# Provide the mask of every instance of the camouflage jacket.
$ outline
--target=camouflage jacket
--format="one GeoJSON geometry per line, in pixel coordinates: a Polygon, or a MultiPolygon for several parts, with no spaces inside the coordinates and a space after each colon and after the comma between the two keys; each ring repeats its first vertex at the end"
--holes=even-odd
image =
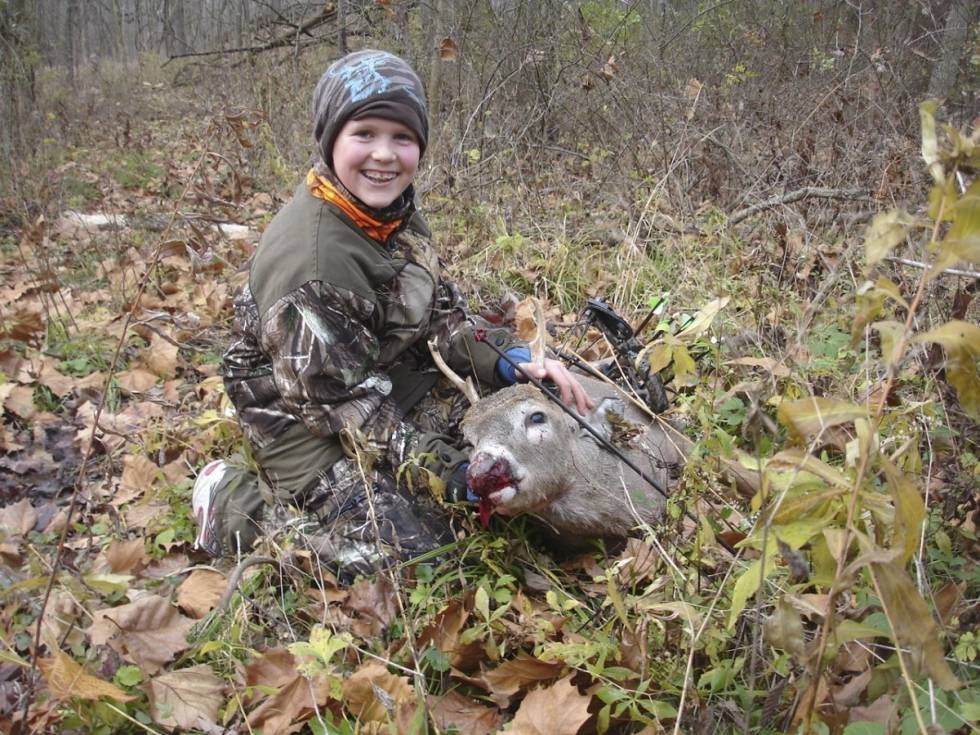
{"type": "MultiPolygon", "coordinates": [[[[435,370],[426,342],[435,337],[444,358],[455,371],[472,375],[483,386],[499,387],[503,382],[496,370],[497,355],[490,347],[474,340],[474,328],[490,326],[468,315],[456,286],[441,279],[426,223],[413,207],[384,245],[368,237],[337,207],[312,195],[304,184],[269,224],[254,256],[247,285],[236,295],[234,335],[223,361],[226,390],[236,409],[246,437],[259,457],[284,436],[322,439],[326,466],[341,457],[338,436],[342,429],[354,430],[377,446],[385,446],[402,422],[405,396],[434,383],[435,370]]],[[[507,330],[491,329],[488,336],[504,350],[515,342],[507,330]]]]}

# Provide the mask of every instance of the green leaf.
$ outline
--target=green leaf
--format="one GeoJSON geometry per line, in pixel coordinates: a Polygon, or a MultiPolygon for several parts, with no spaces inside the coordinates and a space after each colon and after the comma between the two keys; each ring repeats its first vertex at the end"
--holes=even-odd
{"type": "Polygon", "coordinates": [[[760,584],[760,575],[764,573],[766,579],[776,567],[776,561],[774,557],[776,546],[775,539],[770,539],[768,553],[763,553],[762,557],[752,562],[736,581],[733,591],[729,617],[727,627],[732,630],[739,615],[745,607],[748,600],[758,589],[760,584]]]}
{"type": "Polygon", "coordinates": [[[120,667],[115,673],[114,680],[118,685],[128,687],[135,686],[143,681],[143,674],[139,667],[131,665],[126,665],[120,667]]]}
{"type": "Polygon", "coordinates": [[[477,588],[475,595],[474,602],[475,608],[486,622],[490,622],[489,596],[486,590],[483,586],[477,588]]]}

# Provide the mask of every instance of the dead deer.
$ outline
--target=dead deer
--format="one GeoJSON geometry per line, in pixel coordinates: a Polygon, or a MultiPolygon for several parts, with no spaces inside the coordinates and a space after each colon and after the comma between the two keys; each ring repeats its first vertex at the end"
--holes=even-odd
{"type": "MultiPolygon", "coordinates": [[[[661,520],[666,500],[655,488],[603,446],[594,437],[533,385],[517,384],[481,399],[468,410],[462,425],[464,437],[473,446],[467,478],[470,487],[480,498],[481,517],[485,522],[493,512],[503,515],[533,513],[562,535],[622,537],[642,523],[650,524],[661,520]]],[[[597,433],[624,453],[637,467],[669,491],[669,479],[684,460],[681,453],[662,428],[632,404],[616,386],[583,375],[579,379],[596,406],[584,419],[597,433]]]]}

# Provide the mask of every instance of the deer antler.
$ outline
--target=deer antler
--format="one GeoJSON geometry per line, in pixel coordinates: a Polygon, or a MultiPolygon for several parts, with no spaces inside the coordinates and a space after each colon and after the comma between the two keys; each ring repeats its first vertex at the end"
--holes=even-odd
{"type": "Polygon", "coordinates": [[[538,366],[544,366],[545,354],[547,343],[546,321],[542,305],[540,299],[534,298],[533,300],[536,335],[529,343],[529,347],[531,354],[531,361],[538,366]]]}
{"type": "Polygon", "coordinates": [[[447,377],[454,386],[463,393],[471,405],[475,405],[480,399],[478,392],[471,378],[467,377],[465,380],[449,366],[442,357],[438,350],[436,340],[428,340],[429,350],[435,364],[442,374],[447,377]]]}

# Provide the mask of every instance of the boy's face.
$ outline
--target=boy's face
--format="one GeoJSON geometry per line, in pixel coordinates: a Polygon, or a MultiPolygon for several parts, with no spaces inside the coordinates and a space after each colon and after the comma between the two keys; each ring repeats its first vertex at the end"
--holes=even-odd
{"type": "Polygon", "coordinates": [[[334,143],[332,152],[334,172],[342,184],[353,194],[370,207],[380,209],[387,207],[410,185],[417,171],[420,155],[420,147],[414,132],[402,123],[378,117],[368,117],[358,120],[348,120],[341,129],[334,143]]]}

